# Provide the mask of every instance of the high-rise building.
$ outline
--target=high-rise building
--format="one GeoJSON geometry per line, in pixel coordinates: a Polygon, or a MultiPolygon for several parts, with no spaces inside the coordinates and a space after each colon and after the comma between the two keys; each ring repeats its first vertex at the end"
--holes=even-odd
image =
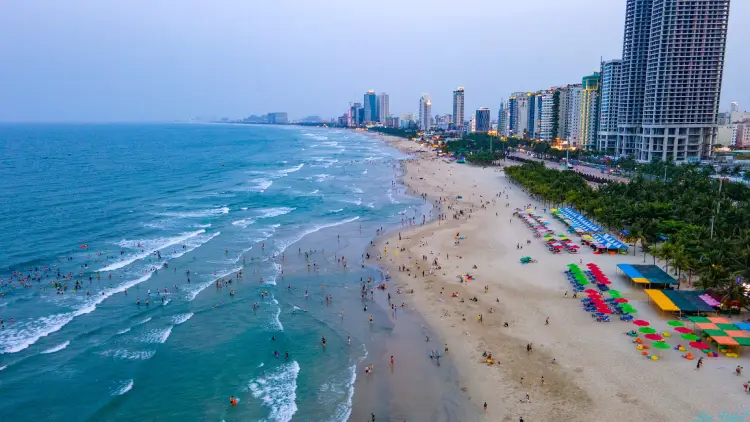
{"type": "Polygon", "coordinates": [[[620,91],[620,69],[622,62],[621,60],[609,60],[601,63],[600,76],[601,74],[601,86],[599,121],[599,126],[597,138],[597,149],[602,152],[609,154],[614,154],[617,142],[618,114],[618,106],[620,91]]]}
{"type": "Polygon", "coordinates": [[[457,90],[453,91],[453,109],[452,113],[453,119],[453,123],[455,128],[460,130],[462,128],[464,119],[464,88],[460,86],[457,90]]]}
{"type": "Polygon", "coordinates": [[[272,112],[267,114],[268,123],[273,124],[288,124],[288,116],[287,112],[272,112]]]}
{"type": "Polygon", "coordinates": [[[508,104],[508,112],[509,116],[508,121],[508,136],[512,136],[519,137],[523,136],[523,132],[519,130],[519,98],[525,97],[525,93],[521,92],[515,92],[509,97],[508,104]]]}
{"type": "Polygon", "coordinates": [[[363,108],[361,103],[353,103],[350,107],[348,114],[347,122],[347,126],[352,127],[356,127],[362,124],[360,118],[363,113],[362,112],[363,108]]]}
{"type": "Polygon", "coordinates": [[[532,98],[526,93],[521,93],[521,95],[515,97],[517,107],[516,130],[517,131],[516,136],[529,139],[531,135],[529,128],[530,117],[533,121],[533,112],[531,108],[529,99],[532,98]]]}
{"type": "Polygon", "coordinates": [[[579,143],[581,120],[581,101],[582,85],[580,84],[570,85],[567,94],[567,114],[566,118],[567,124],[566,140],[568,141],[568,145],[572,147],[578,147],[579,143]]]}
{"type": "Polygon", "coordinates": [[[419,129],[425,131],[430,131],[432,122],[431,109],[431,101],[428,95],[424,94],[420,99],[419,108],[419,129]]]}
{"type": "Polygon", "coordinates": [[[378,120],[379,123],[385,124],[388,117],[390,117],[389,106],[389,95],[385,93],[381,93],[381,94],[377,96],[378,120]]]}
{"type": "Polygon", "coordinates": [[[500,106],[499,105],[497,132],[499,136],[506,136],[507,134],[508,106],[506,102],[501,101],[500,106]]]}
{"type": "Polygon", "coordinates": [[[569,85],[557,88],[557,96],[560,97],[556,100],[557,104],[557,114],[556,118],[558,123],[556,132],[554,135],[554,139],[558,139],[567,140],[569,134],[568,131],[568,105],[569,93],[571,85],[569,85]]]}
{"type": "Polygon", "coordinates": [[[579,141],[583,148],[592,149],[596,147],[596,143],[598,130],[599,108],[600,72],[594,72],[593,74],[582,78],[581,105],[581,112],[579,141]]]}
{"type": "Polygon", "coordinates": [[[678,161],[694,161],[710,156],[717,129],[717,119],[723,72],[730,0],[628,0],[626,8],[618,115],[618,135],[617,154],[622,155],[634,155],[637,160],[650,161],[655,158],[678,161]]]}
{"type": "Polygon", "coordinates": [[[364,123],[373,123],[378,122],[378,112],[377,97],[373,90],[369,90],[368,92],[364,94],[364,123]]]}
{"type": "Polygon", "coordinates": [[[739,104],[739,103],[735,101],[730,103],[730,113],[735,113],[740,111],[739,104]]]}
{"type": "Polygon", "coordinates": [[[474,122],[474,132],[483,133],[487,133],[490,129],[490,109],[483,107],[475,111],[474,122]]]}
{"type": "MultiPolygon", "coordinates": [[[[539,139],[545,141],[553,141],[553,128],[556,122],[557,118],[556,114],[554,113],[555,107],[554,105],[557,91],[556,89],[545,90],[541,97],[541,117],[540,124],[539,139]]],[[[559,98],[559,93],[557,97],[559,98]]]]}

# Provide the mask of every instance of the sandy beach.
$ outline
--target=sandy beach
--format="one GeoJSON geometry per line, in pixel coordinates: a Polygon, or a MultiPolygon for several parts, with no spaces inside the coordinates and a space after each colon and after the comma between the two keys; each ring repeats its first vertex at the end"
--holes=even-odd
{"type": "MultiPolygon", "coordinates": [[[[520,220],[511,216],[515,208],[529,205],[541,214],[544,208],[507,179],[500,168],[483,168],[445,162],[433,152],[405,139],[377,136],[384,141],[415,157],[405,163],[404,183],[415,195],[426,194],[428,202],[443,199],[441,206],[446,218],[426,223],[404,224],[400,231],[378,238],[369,251],[372,264],[379,265],[393,277],[389,291],[414,289],[414,294],[396,295],[396,304],[403,300],[420,313],[449,349],[447,354],[456,366],[460,390],[467,395],[471,412],[488,421],[586,421],[619,420],[668,421],[689,421],[705,415],[716,420],[722,412],[741,413],[750,408],[750,398],[741,386],[750,376],[734,376],[735,365],[747,366],[748,359],[706,358],[702,370],[695,370],[695,361],[684,360],[676,350],[665,350],[658,362],[644,359],[624,332],[638,327],[615,318],[611,323],[598,323],[582,310],[579,300],[573,298],[563,272],[567,264],[595,262],[639,312],[637,318],[648,320],[657,331],[669,331],[668,315],[661,316],[647,300],[645,294],[615,272],[617,263],[643,263],[643,256],[602,256],[583,248],[579,255],[551,254],[520,220]],[[539,262],[523,265],[518,261],[523,256],[533,256],[539,262]],[[470,273],[475,279],[462,285],[457,275],[470,273]],[[488,366],[482,353],[490,351],[497,364],[488,366]]],[[[556,232],[565,232],[561,222],[549,218],[556,232]]],[[[672,345],[688,342],[674,337],[666,340],[672,345]]]]}

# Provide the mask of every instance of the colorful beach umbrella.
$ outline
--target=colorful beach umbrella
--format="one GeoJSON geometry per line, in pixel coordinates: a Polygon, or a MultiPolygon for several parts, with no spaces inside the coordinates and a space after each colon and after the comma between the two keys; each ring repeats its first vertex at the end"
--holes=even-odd
{"type": "Polygon", "coordinates": [[[644,336],[644,337],[650,340],[659,341],[659,340],[663,340],[662,336],[657,334],[648,334],[644,336]]]}
{"type": "Polygon", "coordinates": [[[709,349],[710,349],[710,345],[707,344],[703,342],[697,341],[692,341],[694,342],[690,342],[689,345],[694,348],[702,350],[709,349]]]}
{"type": "Polygon", "coordinates": [[[667,324],[674,327],[683,327],[684,325],[685,324],[680,321],[676,320],[669,320],[671,321],[667,321],[667,324]]]}
{"type": "Polygon", "coordinates": [[[694,334],[683,334],[682,333],[681,338],[690,341],[696,341],[700,339],[701,338],[694,334]]]}
{"type": "Polygon", "coordinates": [[[678,327],[673,330],[680,333],[688,334],[686,333],[693,333],[691,332],[693,331],[686,327],[678,327]]]}
{"type": "Polygon", "coordinates": [[[624,298],[616,298],[614,302],[617,303],[628,303],[628,300],[624,298]]]}
{"type": "Polygon", "coordinates": [[[588,289],[584,290],[585,293],[590,294],[598,294],[600,293],[596,290],[592,289],[588,289]]]}
{"type": "Polygon", "coordinates": [[[635,320],[632,322],[636,325],[641,326],[648,326],[651,324],[647,321],[643,320],[635,320]]]}
{"type": "Polygon", "coordinates": [[[636,309],[632,308],[628,308],[621,310],[625,313],[630,314],[635,314],[639,312],[636,309]]]}
{"type": "Polygon", "coordinates": [[[621,295],[621,292],[617,290],[612,289],[607,292],[611,295],[621,295]]]}
{"type": "Polygon", "coordinates": [[[652,334],[656,333],[656,330],[654,328],[650,327],[640,327],[638,331],[645,334],[652,334]]]}
{"type": "Polygon", "coordinates": [[[660,349],[669,349],[670,347],[670,345],[662,341],[656,341],[652,343],[651,346],[660,349]]]}

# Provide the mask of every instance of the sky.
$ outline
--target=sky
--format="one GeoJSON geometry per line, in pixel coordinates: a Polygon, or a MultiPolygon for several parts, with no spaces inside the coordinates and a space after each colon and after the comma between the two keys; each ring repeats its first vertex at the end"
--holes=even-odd
{"type": "MultiPolygon", "coordinates": [[[[581,77],[599,69],[599,61],[621,57],[625,0],[248,0],[244,1],[150,0],[71,0],[57,1],[1,0],[0,7],[0,121],[39,122],[173,121],[194,118],[235,118],[274,111],[287,111],[293,119],[315,114],[325,118],[341,115],[351,102],[361,102],[367,89],[389,93],[391,114],[417,112],[420,95],[428,92],[433,102],[433,115],[451,113],[452,90],[464,86],[467,113],[480,107],[489,107],[495,117],[500,102],[514,91],[531,91],[580,81],[581,77]]],[[[721,106],[727,110],[731,101],[739,101],[742,110],[750,110],[750,56],[746,53],[750,34],[750,0],[732,0],[721,106]]]]}

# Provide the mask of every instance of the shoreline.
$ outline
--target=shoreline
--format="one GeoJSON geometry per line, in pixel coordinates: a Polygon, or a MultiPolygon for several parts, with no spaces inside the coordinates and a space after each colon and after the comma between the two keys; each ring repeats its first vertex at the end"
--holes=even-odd
{"type": "MultiPolygon", "coordinates": [[[[511,216],[514,209],[529,203],[541,212],[544,207],[504,177],[497,167],[482,168],[446,163],[412,141],[378,134],[380,140],[418,158],[404,161],[404,183],[412,192],[425,193],[431,202],[440,197],[451,199],[442,204],[447,215],[464,211],[462,216],[401,229],[400,233],[379,237],[373,250],[382,251],[385,246],[405,248],[405,253],[384,256],[378,263],[389,271],[396,283],[415,290],[411,304],[447,344],[458,371],[459,388],[466,393],[472,410],[481,409],[485,401],[489,404],[482,420],[502,421],[531,420],[596,421],[618,418],[627,413],[632,419],[661,421],[690,420],[703,412],[708,415],[741,411],[747,400],[739,378],[731,376],[734,365],[747,363],[747,358],[710,360],[711,370],[692,371],[693,363],[680,358],[678,352],[668,351],[658,363],[644,360],[634,349],[629,339],[621,334],[634,326],[623,322],[595,323],[572,299],[563,295],[569,288],[562,273],[568,262],[596,262],[612,279],[615,285],[639,309],[638,317],[651,321],[660,329],[667,329],[665,319],[649,305],[642,290],[634,289],[616,275],[616,263],[640,263],[641,256],[599,256],[585,250],[576,256],[551,255],[523,224],[511,216]],[[539,259],[539,263],[522,266],[517,259],[529,255],[539,259]],[[484,351],[492,352],[496,364],[489,367],[481,356],[484,351]],[[477,280],[460,284],[457,274],[471,273],[477,280]],[[707,385],[699,395],[683,387],[696,384],[707,385]],[[528,343],[534,345],[531,354],[525,350],[528,343]],[[430,264],[437,256],[440,268],[430,264]],[[428,260],[408,259],[427,255],[428,260]],[[455,233],[464,238],[456,244],[455,233]],[[411,272],[398,271],[405,265],[411,272]],[[420,273],[431,268],[433,274],[420,273]],[[462,300],[477,297],[477,301],[462,300]]],[[[555,221],[555,230],[563,233],[564,227],[555,221]]]]}

